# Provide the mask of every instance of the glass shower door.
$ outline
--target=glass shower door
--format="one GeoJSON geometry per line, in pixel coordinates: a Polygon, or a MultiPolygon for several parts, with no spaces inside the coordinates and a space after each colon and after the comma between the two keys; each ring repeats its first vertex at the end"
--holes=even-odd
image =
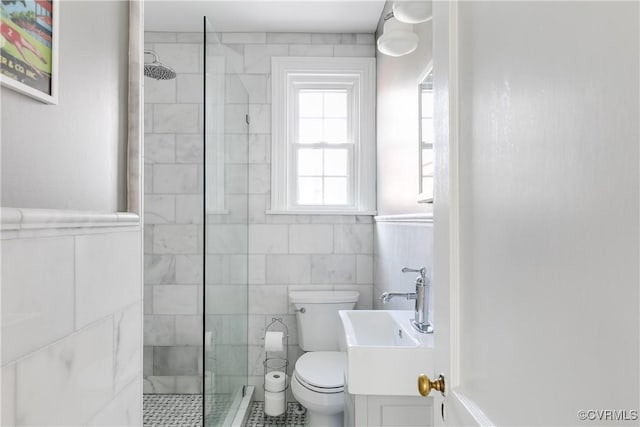
{"type": "Polygon", "coordinates": [[[229,68],[224,48],[205,16],[204,21],[204,119],[205,157],[204,170],[204,216],[204,309],[204,426],[209,427],[230,425],[235,416],[247,383],[248,260],[247,252],[248,222],[248,94],[236,70],[229,68]]]}

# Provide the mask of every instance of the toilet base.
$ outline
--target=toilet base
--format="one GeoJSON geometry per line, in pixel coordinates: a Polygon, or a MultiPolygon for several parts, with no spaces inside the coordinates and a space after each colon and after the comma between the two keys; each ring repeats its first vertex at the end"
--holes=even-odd
{"type": "Polygon", "coordinates": [[[306,425],[310,427],[343,427],[343,411],[336,414],[326,414],[309,410],[307,409],[306,421],[306,425]]]}

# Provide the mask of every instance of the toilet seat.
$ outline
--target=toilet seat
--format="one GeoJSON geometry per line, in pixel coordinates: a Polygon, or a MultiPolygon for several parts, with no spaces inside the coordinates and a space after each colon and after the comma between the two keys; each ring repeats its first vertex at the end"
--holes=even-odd
{"type": "Polygon", "coordinates": [[[293,379],[297,382],[303,387],[313,392],[321,394],[336,394],[344,392],[344,386],[333,388],[325,388],[317,387],[307,383],[302,379],[301,379],[299,375],[294,372],[293,379]]]}
{"type": "Polygon", "coordinates": [[[346,355],[342,352],[323,352],[312,352],[306,353],[299,358],[295,365],[294,375],[301,385],[310,390],[319,393],[329,394],[340,393],[344,391],[344,371],[346,363],[346,355]]]}

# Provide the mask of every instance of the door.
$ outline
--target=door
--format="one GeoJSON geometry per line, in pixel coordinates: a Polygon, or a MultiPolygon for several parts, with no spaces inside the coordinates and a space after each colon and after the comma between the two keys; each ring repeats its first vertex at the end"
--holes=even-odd
{"type": "Polygon", "coordinates": [[[204,256],[203,280],[204,348],[203,361],[204,427],[231,426],[241,410],[248,380],[248,231],[248,189],[237,182],[246,182],[249,168],[247,158],[249,97],[237,70],[226,66],[225,49],[208,18],[204,16],[204,47],[203,51],[204,77],[204,185],[203,198],[205,220],[203,224],[204,236],[201,248],[204,256]],[[228,148],[235,147],[234,155],[229,155],[228,148]]]}
{"type": "Polygon", "coordinates": [[[456,31],[457,23],[457,2],[433,2],[433,13],[434,71],[433,87],[434,92],[435,172],[434,199],[434,258],[433,277],[434,319],[435,362],[436,368],[431,381],[441,374],[445,377],[445,395],[434,391],[430,394],[434,399],[434,425],[474,425],[473,419],[469,419],[470,411],[457,407],[457,395],[460,381],[457,356],[459,309],[459,270],[458,235],[459,231],[458,168],[458,130],[456,73],[457,69],[456,31]],[[441,286],[442,282],[449,286],[441,286]]]}
{"type": "Polygon", "coordinates": [[[436,424],[452,425],[600,425],[609,421],[637,425],[639,393],[639,237],[640,233],[639,94],[640,11],[638,2],[434,2],[434,66],[436,170],[434,206],[434,274],[433,279],[436,368],[432,374],[444,373],[447,384],[446,398],[433,391],[436,424]],[[445,403],[445,422],[440,415],[441,403],[445,403]]]}

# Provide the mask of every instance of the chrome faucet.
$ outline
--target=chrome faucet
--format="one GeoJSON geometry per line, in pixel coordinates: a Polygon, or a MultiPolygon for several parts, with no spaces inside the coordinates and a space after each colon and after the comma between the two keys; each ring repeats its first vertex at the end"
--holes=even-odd
{"type": "Polygon", "coordinates": [[[379,298],[383,303],[388,303],[393,297],[403,297],[409,300],[415,300],[415,310],[414,319],[412,322],[413,327],[419,332],[424,333],[433,333],[433,326],[428,322],[429,312],[429,303],[428,298],[429,284],[426,275],[426,268],[414,269],[404,267],[402,270],[403,273],[413,272],[414,273],[420,273],[415,282],[416,286],[416,291],[412,293],[390,292],[383,293],[379,298]]]}

